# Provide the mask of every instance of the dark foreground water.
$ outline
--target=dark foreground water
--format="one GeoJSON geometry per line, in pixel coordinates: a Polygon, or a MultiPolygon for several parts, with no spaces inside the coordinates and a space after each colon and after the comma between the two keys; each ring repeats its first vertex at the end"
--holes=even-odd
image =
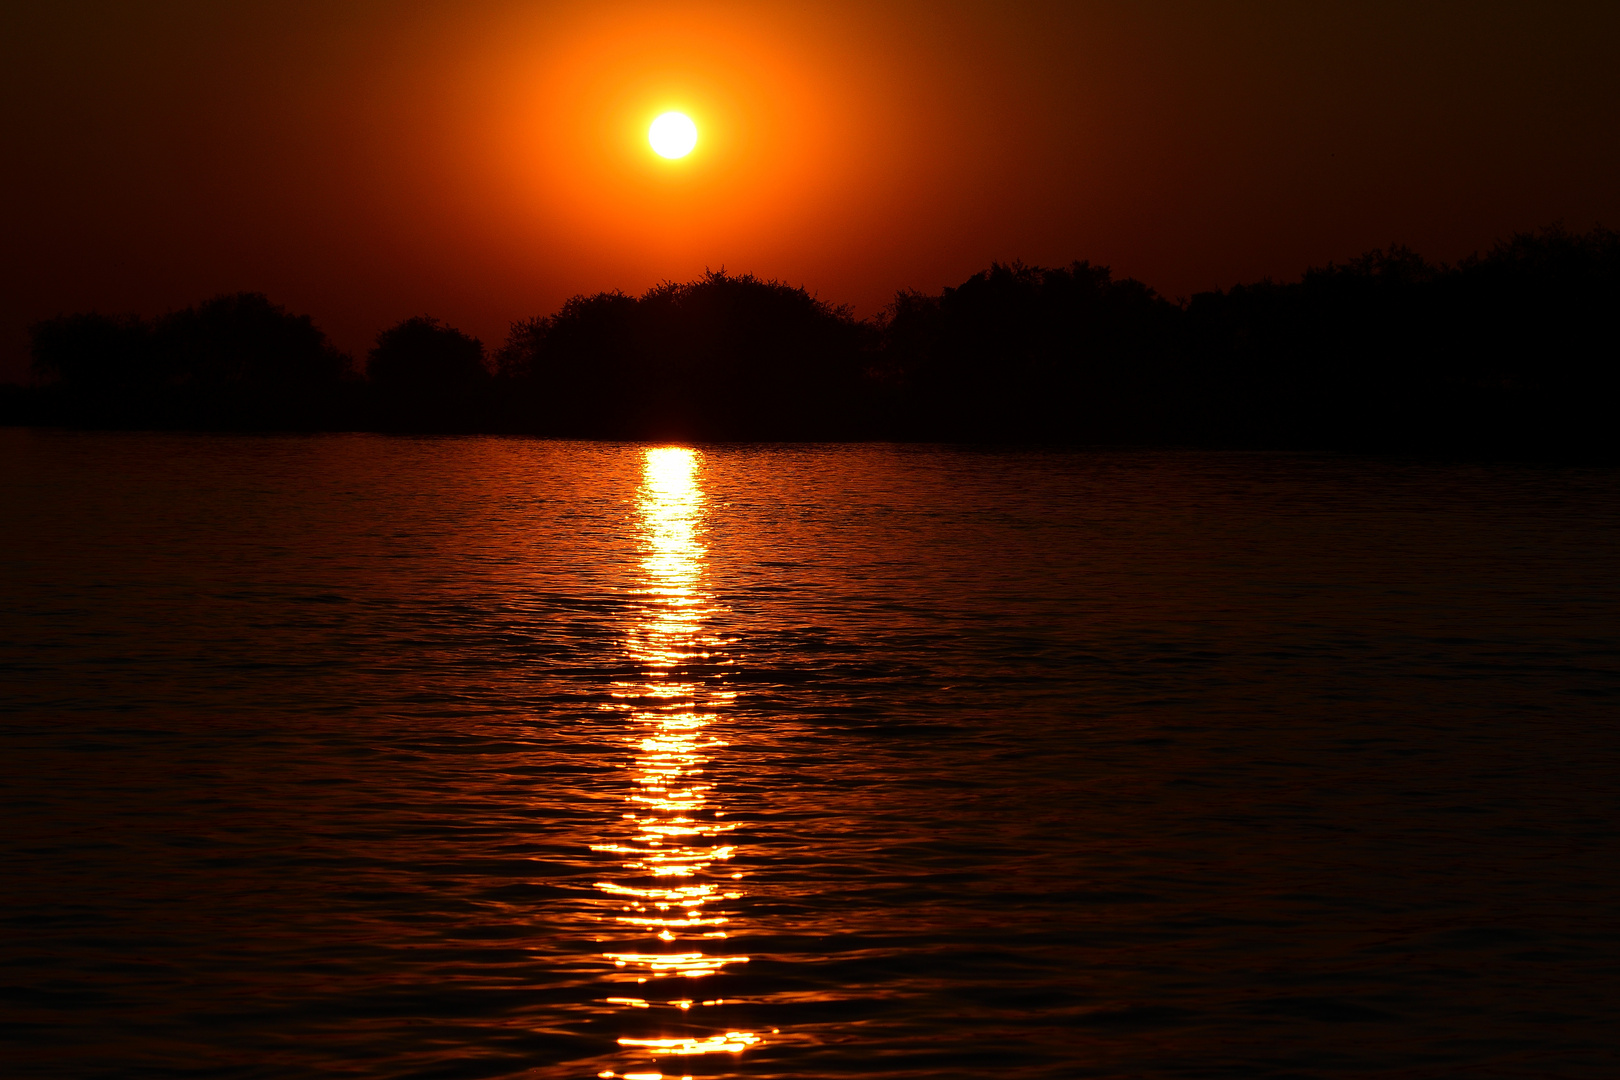
{"type": "Polygon", "coordinates": [[[81,435],[0,431],[0,921],[0,1071],[11,1076],[388,1077],[1605,1077],[1620,1075],[1620,472],[1436,465],[1266,455],[977,453],[933,448],[670,448],[526,441],[81,435]]]}

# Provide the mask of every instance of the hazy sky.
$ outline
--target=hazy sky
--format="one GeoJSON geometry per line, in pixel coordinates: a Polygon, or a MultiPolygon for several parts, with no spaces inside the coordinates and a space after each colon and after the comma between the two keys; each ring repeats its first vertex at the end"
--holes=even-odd
{"type": "Polygon", "coordinates": [[[641,4],[407,0],[108,2],[41,0],[0,9],[0,179],[6,199],[0,310],[0,377],[22,374],[29,322],[71,309],[157,313],[225,291],[256,290],[316,321],[358,355],[379,329],[411,314],[431,313],[498,345],[510,320],[551,311],[568,295],[692,277],[708,266],[780,278],[870,315],[901,286],[935,290],[999,259],[1051,264],[1086,257],[1176,296],[1301,269],[1396,241],[1453,260],[1521,229],[1620,223],[1620,3],[945,3],[641,4]],[[689,111],[701,130],[698,151],[677,164],[655,159],[644,142],[647,122],[666,107],[689,111]]]}

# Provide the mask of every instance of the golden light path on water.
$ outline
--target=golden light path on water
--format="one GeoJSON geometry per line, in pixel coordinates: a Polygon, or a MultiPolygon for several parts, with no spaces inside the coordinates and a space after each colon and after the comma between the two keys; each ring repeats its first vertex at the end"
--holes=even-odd
{"type": "MultiPolygon", "coordinates": [[[[709,732],[717,713],[735,694],[679,677],[682,666],[705,658],[712,641],[704,635],[715,606],[703,586],[705,551],[701,530],[704,498],[697,479],[702,457],[690,448],[668,447],[646,450],[637,510],[642,551],[642,604],[627,646],[644,673],[640,681],[614,684],[612,708],[627,714],[634,751],[625,837],[593,849],[622,857],[620,876],[596,883],[617,932],[646,943],[636,948],[604,953],[634,990],[606,1001],[630,1009],[672,1009],[690,1021],[694,1009],[724,1004],[693,989],[695,981],[750,959],[727,951],[728,902],[741,896],[727,863],[736,849],[723,841],[732,828],[704,778],[704,767],[725,744],[709,732]]],[[[634,1061],[598,1076],[650,1080],[661,1076],[656,1059],[716,1053],[736,1054],[762,1041],[757,1032],[736,1031],[618,1039],[618,1044],[634,1061]]]]}

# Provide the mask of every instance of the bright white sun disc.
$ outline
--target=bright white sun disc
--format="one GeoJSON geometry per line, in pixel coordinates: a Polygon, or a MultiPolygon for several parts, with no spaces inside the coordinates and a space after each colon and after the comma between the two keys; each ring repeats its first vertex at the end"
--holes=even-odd
{"type": "Polygon", "coordinates": [[[653,121],[648,133],[649,142],[656,153],[670,159],[682,157],[691,152],[697,142],[697,130],[692,120],[681,112],[665,112],[653,121]]]}

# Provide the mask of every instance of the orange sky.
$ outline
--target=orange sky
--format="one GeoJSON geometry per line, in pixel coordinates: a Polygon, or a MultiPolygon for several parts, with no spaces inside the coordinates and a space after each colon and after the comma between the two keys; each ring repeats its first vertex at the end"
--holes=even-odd
{"type": "Polygon", "coordinates": [[[712,266],[780,278],[871,314],[901,286],[937,290],[1000,258],[1052,264],[1088,257],[1176,296],[1351,256],[1369,247],[1401,240],[1436,258],[1456,258],[1521,228],[1620,221],[1620,4],[1347,4],[549,3],[344,0],[229,3],[59,0],[0,15],[6,254],[0,301],[0,377],[20,375],[28,322],[66,310],[161,312],[225,290],[254,289],[318,320],[345,349],[361,354],[377,330],[411,314],[433,313],[498,345],[510,320],[551,311],[569,294],[689,278],[712,266]],[[664,108],[683,108],[699,123],[700,145],[690,158],[667,163],[646,148],[645,125],[664,108]]]}

